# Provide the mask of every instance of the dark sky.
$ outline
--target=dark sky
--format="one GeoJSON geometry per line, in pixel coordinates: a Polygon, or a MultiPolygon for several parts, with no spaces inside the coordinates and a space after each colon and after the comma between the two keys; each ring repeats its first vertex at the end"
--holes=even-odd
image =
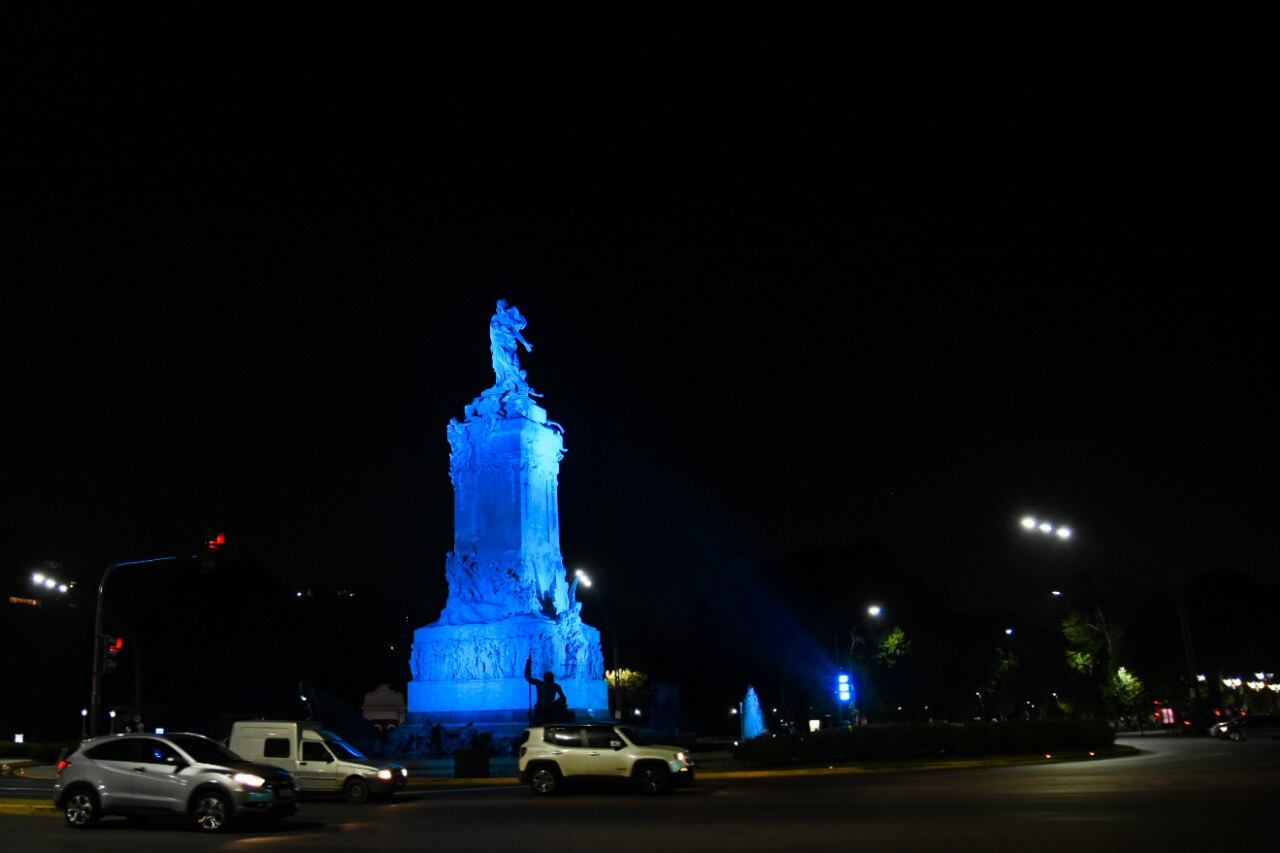
{"type": "Polygon", "coordinates": [[[371,585],[438,608],[452,523],[444,424],[491,381],[486,326],[496,298],[507,297],[529,317],[528,377],[568,436],[560,477],[565,563],[589,567],[613,597],[647,600],[737,584],[745,567],[800,551],[878,541],[907,569],[972,601],[1006,599],[1071,567],[1133,580],[1223,567],[1277,580],[1271,537],[1278,423],[1273,348],[1274,144],[1263,56],[1242,32],[1081,29],[994,18],[908,27],[857,17],[803,20],[755,4],[700,11],[523,10],[404,18],[337,4],[302,4],[285,11],[160,12],[122,21],[116,8],[12,19],[5,38],[5,302],[0,314],[0,389],[7,405],[0,548],[5,573],[53,559],[87,579],[112,559],[144,555],[210,523],[225,527],[240,553],[294,584],[371,585]],[[1030,510],[1075,527],[1071,549],[1021,536],[1015,519],[1030,510]]]}

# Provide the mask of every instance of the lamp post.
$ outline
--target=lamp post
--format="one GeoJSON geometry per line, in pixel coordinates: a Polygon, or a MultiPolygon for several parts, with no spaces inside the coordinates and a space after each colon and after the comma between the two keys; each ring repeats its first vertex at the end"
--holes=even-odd
{"type": "Polygon", "coordinates": [[[115,721],[117,714],[115,710],[110,710],[108,713],[110,720],[110,733],[113,734],[115,733],[115,721]]]}
{"type": "MultiPolygon", "coordinates": [[[[856,669],[855,663],[856,647],[860,641],[870,643],[870,636],[865,641],[859,634],[859,626],[855,623],[850,630],[850,643],[848,653],[849,670],[853,673],[856,669]]],[[[865,607],[865,614],[868,619],[864,620],[864,624],[879,621],[884,614],[884,610],[881,605],[873,603],[865,607]]],[[[856,706],[851,705],[850,710],[853,715],[853,721],[856,725],[861,717],[856,706]]],[[[863,680],[864,688],[867,680],[864,676],[863,680]]],[[[869,675],[865,671],[863,676],[869,675]]]]}
{"type": "MultiPolygon", "coordinates": [[[[596,600],[610,634],[613,660],[614,682],[615,718],[621,721],[623,717],[623,707],[621,689],[621,669],[619,659],[617,639],[617,632],[612,623],[603,602],[603,597],[597,591],[596,600]]],[[[579,583],[588,588],[593,586],[591,580],[585,571],[580,568],[575,570],[575,578],[570,588],[569,595],[570,605],[574,602],[576,591],[579,583]]]]}
{"type": "Polygon", "coordinates": [[[81,734],[82,741],[87,735],[86,728],[88,711],[86,708],[81,708],[80,715],[82,719],[81,734]]]}

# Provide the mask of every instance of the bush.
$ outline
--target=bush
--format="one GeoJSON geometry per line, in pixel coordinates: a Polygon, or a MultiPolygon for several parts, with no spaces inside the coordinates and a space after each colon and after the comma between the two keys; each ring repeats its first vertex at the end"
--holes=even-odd
{"type": "Polygon", "coordinates": [[[776,766],[792,764],[820,764],[1002,755],[1024,755],[1096,749],[1114,744],[1114,732],[1104,720],[1050,720],[963,724],[886,724],[790,735],[764,736],[742,743],[735,752],[739,762],[751,766],[776,766]]]}

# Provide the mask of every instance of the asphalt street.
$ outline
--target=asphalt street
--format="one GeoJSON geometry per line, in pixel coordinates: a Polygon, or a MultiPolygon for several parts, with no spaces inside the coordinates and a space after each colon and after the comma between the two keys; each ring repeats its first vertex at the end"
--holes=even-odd
{"type": "Polygon", "coordinates": [[[649,799],[627,792],[576,792],[543,800],[511,786],[423,790],[401,794],[394,803],[356,807],[337,801],[311,802],[274,831],[243,831],[207,838],[175,824],[137,827],[109,818],[90,831],[70,831],[57,816],[0,814],[0,851],[114,851],[169,850],[180,844],[189,851],[266,849],[318,851],[424,849],[458,851],[527,850],[567,851],[734,850],[982,851],[1001,850],[1064,851],[1238,849],[1242,845],[1270,846],[1269,810],[1280,785],[1280,741],[1233,743],[1207,739],[1157,738],[1125,740],[1144,752],[1125,758],[960,770],[704,781],[694,789],[649,799]]]}

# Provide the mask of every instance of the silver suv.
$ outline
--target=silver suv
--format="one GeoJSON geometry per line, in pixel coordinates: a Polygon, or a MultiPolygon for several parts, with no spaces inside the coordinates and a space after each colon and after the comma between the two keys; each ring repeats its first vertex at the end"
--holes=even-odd
{"type": "Polygon", "coordinates": [[[133,817],[176,815],[188,817],[201,832],[223,832],[235,819],[252,816],[273,822],[296,812],[296,788],[292,774],[279,768],[246,762],[219,743],[198,734],[176,733],[163,735],[142,734],[112,735],[84,741],[58,764],[53,799],[71,827],[81,829],[93,826],[103,815],[118,814],[133,817]]]}
{"type": "Polygon", "coordinates": [[[694,776],[693,763],[680,747],[655,744],[632,728],[605,724],[543,726],[527,729],[519,753],[519,774],[522,782],[529,785],[536,794],[547,795],[557,792],[572,780],[604,780],[629,783],[644,793],[657,794],[676,786],[692,784],[694,776]]]}

